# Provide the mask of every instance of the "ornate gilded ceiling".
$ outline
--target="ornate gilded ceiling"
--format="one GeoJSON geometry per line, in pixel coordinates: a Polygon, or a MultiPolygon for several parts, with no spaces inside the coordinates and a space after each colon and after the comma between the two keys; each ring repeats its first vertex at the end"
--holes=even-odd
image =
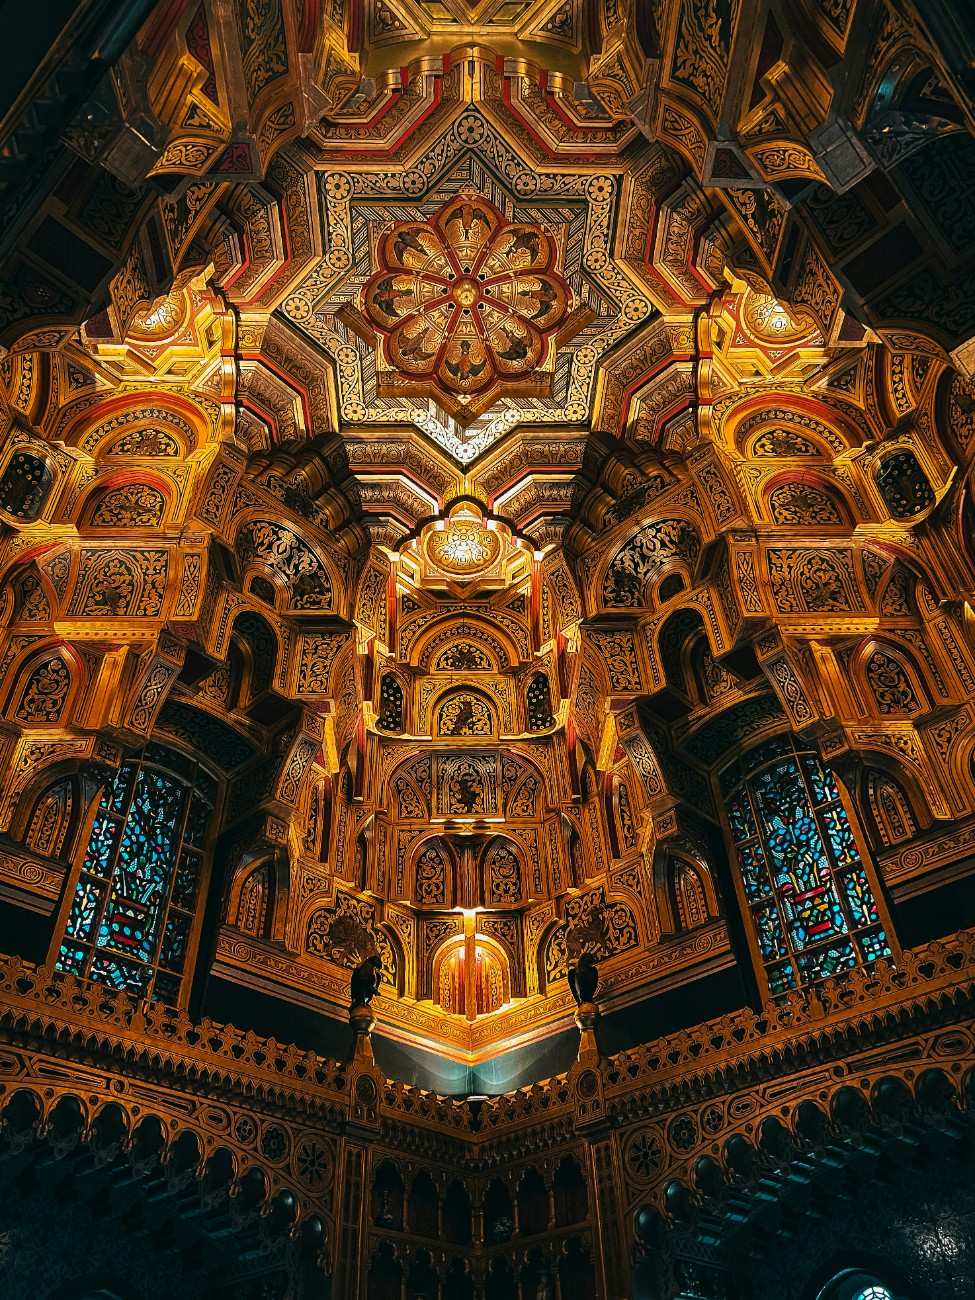
{"type": "Polygon", "coordinates": [[[588,103],[584,114],[565,92],[537,97],[537,72],[499,73],[495,54],[460,50],[442,62],[417,61],[399,95],[357,112],[366,126],[343,120],[323,124],[307,145],[279,164],[301,170],[293,176],[310,244],[319,254],[301,274],[277,276],[273,298],[281,315],[328,356],[339,417],[364,432],[393,424],[421,430],[465,467],[518,424],[585,429],[601,418],[597,387],[601,359],[655,314],[640,254],[628,257],[619,245],[641,191],[629,177],[646,176],[648,158],[634,125],[617,123],[588,103]]]}

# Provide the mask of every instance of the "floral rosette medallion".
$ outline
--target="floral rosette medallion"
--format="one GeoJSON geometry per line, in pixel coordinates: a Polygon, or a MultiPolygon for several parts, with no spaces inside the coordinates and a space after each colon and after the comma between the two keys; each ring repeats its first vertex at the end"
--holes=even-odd
{"type": "Polygon", "coordinates": [[[504,393],[543,394],[548,390],[547,364],[555,333],[565,321],[571,305],[571,290],[557,269],[557,245],[541,226],[510,222],[483,196],[464,192],[447,202],[430,221],[396,223],[377,242],[377,269],[363,288],[365,315],[382,336],[386,364],[407,388],[434,390],[453,414],[473,418],[504,393]]]}

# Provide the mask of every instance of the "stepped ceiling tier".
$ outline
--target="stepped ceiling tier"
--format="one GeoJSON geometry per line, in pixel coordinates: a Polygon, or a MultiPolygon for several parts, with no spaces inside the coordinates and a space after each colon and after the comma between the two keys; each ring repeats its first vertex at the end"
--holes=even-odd
{"type": "MultiPolygon", "coordinates": [[[[96,788],[132,753],[177,753],[213,804],[210,902],[186,933],[187,952],[212,952],[204,1006],[286,1039],[291,1014],[344,1017],[350,967],[376,948],[384,961],[377,1017],[392,1070],[422,1069],[448,1091],[540,1075],[574,1052],[567,968],[582,950],[598,955],[603,1016],[630,1042],[666,1007],[717,1013],[740,1000],[744,962],[763,990],[804,977],[729,917],[742,886],[728,865],[723,769],[747,746],[791,732],[856,781],[866,752],[929,809],[912,813],[901,786],[871,786],[875,822],[950,819],[966,811],[949,775],[967,723],[933,742],[923,728],[956,725],[975,682],[969,631],[935,528],[966,528],[958,454],[972,442],[971,346],[970,275],[950,211],[919,202],[910,240],[892,239],[898,195],[925,189],[921,161],[971,143],[960,122],[939,115],[884,162],[890,90],[878,55],[873,99],[845,107],[848,133],[809,144],[808,121],[825,121],[844,33],[789,65],[807,27],[742,36],[732,6],[559,0],[367,0],[361,4],[205,5],[151,18],[86,117],[63,127],[71,160],[6,263],[2,312],[9,457],[0,466],[6,592],[3,673],[15,686],[4,725],[15,773],[0,797],[0,829],[39,856],[38,908],[55,909],[79,810],[34,820],[25,803],[44,764],[66,764],[96,788]]],[[[878,891],[863,943],[889,944],[888,904],[878,891]]],[[[876,47],[907,60],[904,25],[876,47]]],[[[191,991],[168,972],[169,1000],[185,1007],[191,991]]],[[[68,966],[92,973],[82,940],[68,966]]]]}

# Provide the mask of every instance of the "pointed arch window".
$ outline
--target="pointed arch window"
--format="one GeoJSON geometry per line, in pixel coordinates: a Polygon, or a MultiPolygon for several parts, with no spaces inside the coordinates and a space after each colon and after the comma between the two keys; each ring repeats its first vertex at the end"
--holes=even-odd
{"type": "Polygon", "coordinates": [[[14,452],[0,476],[0,509],[20,522],[30,522],[38,518],[53,483],[53,474],[44,460],[26,451],[14,452]]]}
{"type": "Polygon", "coordinates": [[[533,676],[527,688],[526,697],[529,730],[534,731],[544,730],[553,725],[554,721],[549,680],[546,674],[539,672],[533,676]]]}
{"type": "Polygon", "coordinates": [[[902,450],[885,457],[875,472],[875,480],[892,516],[899,519],[910,518],[931,506],[935,500],[935,495],[930,483],[914,453],[909,450],[902,450]]]}
{"type": "Polygon", "coordinates": [[[384,730],[394,732],[402,732],[404,724],[404,697],[402,688],[394,673],[385,673],[380,682],[380,708],[377,725],[384,730]]]}
{"type": "Polygon", "coordinates": [[[774,995],[891,954],[889,938],[833,774],[814,753],[799,748],[791,736],[779,736],[762,744],[722,771],[721,785],[739,865],[741,886],[769,991],[774,995]]]}
{"type": "Polygon", "coordinates": [[[56,967],[139,997],[149,997],[173,1005],[179,1001],[191,938],[194,913],[202,872],[203,852],[215,799],[215,784],[193,764],[178,775],[171,768],[180,758],[159,746],[148,745],[141,759],[124,763],[106,789],[94,821],[55,961],[56,967]]]}

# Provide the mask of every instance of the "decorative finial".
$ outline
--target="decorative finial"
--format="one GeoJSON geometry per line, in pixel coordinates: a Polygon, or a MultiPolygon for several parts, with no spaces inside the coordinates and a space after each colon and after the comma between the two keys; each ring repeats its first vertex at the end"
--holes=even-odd
{"type": "Polygon", "coordinates": [[[378,952],[372,952],[355,967],[351,976],[349,1021],[354,1035],[353,1060],[371,1064],[373,1060],[370,1033],[376,1023],[370,1006],[372,999],[378,994],[381,980],[382,958],[378,952]]]}

